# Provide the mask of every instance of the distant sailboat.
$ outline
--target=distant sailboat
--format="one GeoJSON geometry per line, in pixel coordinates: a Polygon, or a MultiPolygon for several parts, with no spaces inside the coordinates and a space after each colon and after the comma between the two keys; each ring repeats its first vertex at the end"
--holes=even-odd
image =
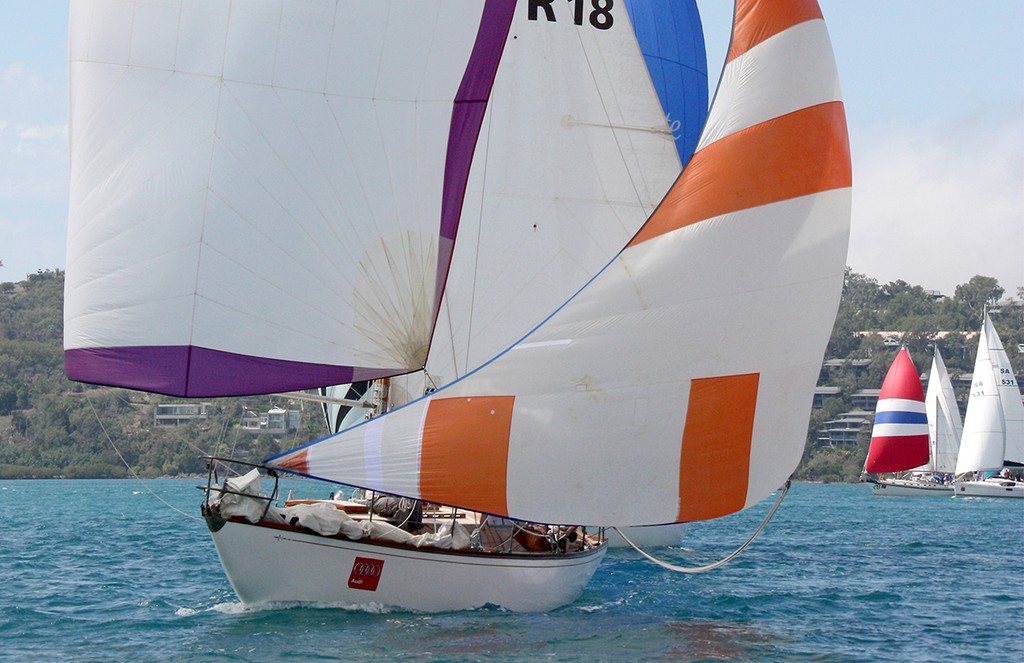
{"type": "Polygon", "coordinates": [[[263,467],[209,488],[203,511],[224,568],[242,602],[311,601],[452,611],[492,604],[515,610],[548,610],[577,598],[608,549],[597,527],[662,525],[717,518],[757,504],[783,485],[801,460],[814,387],[841,295],[848,239],[852,179],[845,117],[830,41],[818,4],[809,0],[738,1],[725,72],[691,160],[684,138],[695,100],[678,89],[695,72],[688,60],[703,41],[693,3],[674,0],[607,2],[287,2],[272,10],[238,3],[142,2],[72,3],[71,182],[65,337],[66,372],[74,379],[194,397],[283,391],[368,382],[373,415],[332,435],[265,460],[263,467]],[[261,483],[290,473],[343,486],[343,498],[280,506],[261,483]],[[350,486],[399,501],[394,524],[372,517],[373,503],[352,504],[350,486]],[[513,545],[529,535],[543,550],[513,545]]]}
{"type": "MultiPolygon", "coordinates": [[[[921,465],[910,466],[911,460],[896,455],[911,452],[903,445],[912,445],[914,454],[921,454],[921,415],[918,396],[921,391],[920,379],[906,349],[901,350],[889,371],[893,376],[892,386],[888,374],[882,392],[887,395],[885,405],[880,394],[879,410],[886,412],[875,419],[879,450],[874,453],[874,462],[869,466],[877,468],[883,464],[892,469],[875,471],[897,472],[895,476],[888,478],[878,478],[872,481],[873,494],[892,496],[952,496],[952,487],[948,480],[954,469],[962,424],[950,379],[937,346],[934,351],[927,392],[923,401],[927,432],[927,461],[921,465]],[[881,435],[878,428],[880,421],[891,434],[891,423],[897,419],[914,427],[903,431],[908,434],[895,441],[899,447],[882,451],[883,444],[893,444],[888,438],[881,435]],[[902,369],[897,373],[893,373],[898,361],[902,369]],[[893,400],[893,393],[901,394],[902,399],[893,400]]],[[[874,434],[869,459],[877,446],[874,434]]]]}
{"type": "Polygon", "coordinates": [[[958,479],[954,484],[955,495],[959,497],[997,497],[1024,498],[1024,483],[1011,477],[1020,475],[1024,461],[1024,409],[1017,381],[1002,343],[986,310],[980,335],[971,388],[963,428],[963,433],[955,471],[958,479]],[[979,475],[988,472],[999,474],[982,479],[979,475]]]}
{"type": "Polygon", "coordinates": [[[890,366],[880,390],[869,449],[865,464],[865,473],[872,474],[896,473],[896,477],[871,479],[873,493],[883,495],[950,494],[950,487],[932,482],[931,487],[905,471],[928,465],[929,459],[929,428],[926,413],[925,396],[917,370],[906,348],[901,348],[890,366]]]}

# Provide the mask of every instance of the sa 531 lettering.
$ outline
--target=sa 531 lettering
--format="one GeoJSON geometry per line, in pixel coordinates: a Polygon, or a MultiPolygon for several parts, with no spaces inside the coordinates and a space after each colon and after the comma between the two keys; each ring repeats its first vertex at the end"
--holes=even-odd
{"type": "MultiPolygon", "coordinates": [[[[585,16],[591,26],[600,30],[606,30],[611,28],[614,22],[612,11],[614,4],[614,0],[568,0],[572,14],[572,20],[574,24],[580,26],[584,24],[585,16]]],[[[561,5],[560,0],[528,0],[528,19],[534,21],[539,20],[542,11],[545,21],[552,22],[557,22],[555,4],[561,5]]]]}

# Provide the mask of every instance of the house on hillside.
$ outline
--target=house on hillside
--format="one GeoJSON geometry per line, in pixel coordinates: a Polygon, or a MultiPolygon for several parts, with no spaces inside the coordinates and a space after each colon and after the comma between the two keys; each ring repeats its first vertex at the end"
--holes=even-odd
{"type": "Polygon", "coordinates": [[[159,404],[154,407],[154,426],[175,426],[189,423],[195,421],[206,421],[211,403],[204,402],[202,403],[181,403],[159,404]]]}
{"type": "Polygon", "coordinates": [[[291,410],[278,407],[273,407],[266,411],[259,412],[243,406],[243,414],[241,419],[240,426],[244,431],[255,434],[266,432],[276,436],[296,432],[301,426],[301,410],[291,410]]]}
{"type": "Polygon", "coordinates": [[[835,447],[856,445],[863,439],[870,435],[874,417],[873,412],[860,410],[855,410],[841,414],[838,418],[824,423],[818,430],[817,442],[819,446],[835,447]]]}

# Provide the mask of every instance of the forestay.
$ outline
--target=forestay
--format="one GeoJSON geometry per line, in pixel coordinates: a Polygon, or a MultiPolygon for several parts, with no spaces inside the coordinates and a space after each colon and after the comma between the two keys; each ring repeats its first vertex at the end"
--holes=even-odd
{"type": "Polygon", "coordinates": [[[522,338],[460,379],[386,415],[275,459],[276,466],[313,476],[529,520],[619,525],[663,523],[719,517],[762,500],[785,481],[801,458],[813,391],[841,292],[849,230],[851,173],[845,120],[830,43],[816,3],[797,0],[767,3],[741,0],[726,68],[698,151],[646,224],[618,256],[562,307],[522,338]]]}

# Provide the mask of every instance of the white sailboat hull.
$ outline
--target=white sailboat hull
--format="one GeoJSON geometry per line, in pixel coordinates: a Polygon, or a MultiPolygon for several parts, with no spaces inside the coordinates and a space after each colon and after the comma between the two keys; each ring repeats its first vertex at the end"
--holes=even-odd
{"type": "Polygon", "coordinates": [[[607,545],[591,551],[565,555],[517,556],[403,548],[315,535],[303,531],[227,520],[212,536],[228,579],[242,603],[293,602],[325,603],[355,607],[389,607],[428,612],[467,610],[490,604],[514,611],[549,611],[576,600],[604,557],[607,545]]]}
{"type": "Polygon", "coordinates": [[[879,480],[871,484],[872,494],[887,496],[922,496],[951,497],[953,493],[953,484],[940,484],[932,482],[926,482],[903,479],[890,479],[888,480],[879,480]]]}
{"type": "Polygon", "coordinates": [[[958,481],[953,484],[955,496],[961,497],[1019,498],[1024,500],[1024,483],[1004,478],[993,477],[982,481],[958,481]]]}

